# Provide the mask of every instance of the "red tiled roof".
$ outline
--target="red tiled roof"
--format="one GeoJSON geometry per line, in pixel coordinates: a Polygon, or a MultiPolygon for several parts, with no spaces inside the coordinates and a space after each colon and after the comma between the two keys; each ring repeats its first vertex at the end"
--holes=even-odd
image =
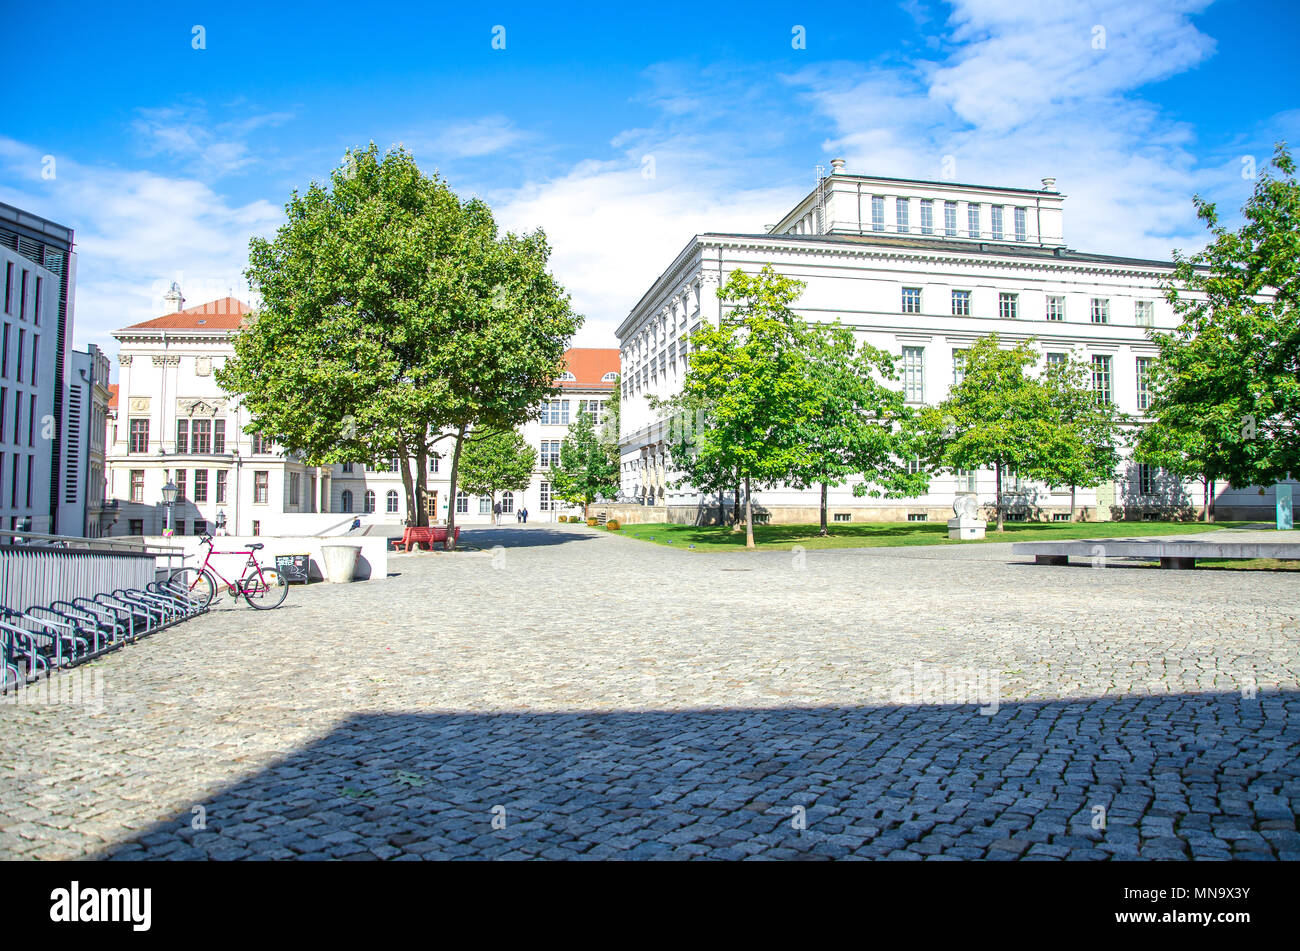
{"type": "Polygon", "coordinates": [[[116,409],[118,405],[119,384],[114,384],[110,383],[108,386],[109,396],[109,400],[108,405],[109,409],[116,409]]]}
{"type": "Polygon", "coordinates": [[[620,372],[620,351],[616,348],[571,348],[565,352],[565,363],[567,370],[577,378],[571,381],[560,381],[560,387],[579,388],[601,387],[613,389],[613,381],[602,381],[602,377],[611,372],[616,374],[620,372]]]}
{"type": "Polygon", "coordinates": [[[167,329],[186,330],[236,330],[241,326],[244,316],[252,311],[248,305],[232,297],[227,297],[129,326],[125,330],[150,329],[163,330],[167,329]]]}

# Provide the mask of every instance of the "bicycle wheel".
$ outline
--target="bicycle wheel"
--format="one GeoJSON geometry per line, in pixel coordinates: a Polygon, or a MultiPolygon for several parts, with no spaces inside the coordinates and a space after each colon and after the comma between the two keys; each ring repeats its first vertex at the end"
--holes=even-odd
{"type": "Polygon", "coordinates": [[[250,607],[259,610],[273,609],[283,604],[288,592],[288,581],[280,572],[272,568],[264,568],[259,575],[255,569],[251,569],[240,581],[241,592],[250,607]]]}
{"type": "Polygon", "coordinates": [[[216,589],[216,584],[210,572],[205,569],[189,567],[180,569],[170,575],[168,579],[169,584],[183,585],[189,593],[189,597],[194,605],[199,610],[207,609],[213,599],[216,589]]]}

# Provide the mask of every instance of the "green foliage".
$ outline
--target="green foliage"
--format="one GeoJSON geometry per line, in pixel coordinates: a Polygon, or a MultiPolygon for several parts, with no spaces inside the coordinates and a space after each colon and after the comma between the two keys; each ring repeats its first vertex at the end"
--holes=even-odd
{"type": "Polygon", "coordinates": [[[1028,342],[1004,350],[996,333],[977,340],[966,353],[964,378],[940,405],[924,408],[917,414],[911,434],[913,446],[927,468],[952,470],[994,467],[997,475],[997,530],[1003,531],[1002,481],[1008,471],[1026,474],[1046,470],[1052,458],[1066,450],[1061,427],[1055,423],[1051,388],[1025,372],[1037,363],[1038,355],[1028,342]]]}
{"type": "Polygon", "coordinates": [[[1113,403],[1099,399],[1091,384],[1091,367],[1072,358],[1059,365],[1049,365],[1040,380],[1048,388],[1050,413],[1049,422],[1055,430],[1050,443],[1050,452],[1024,473],[1053,487],[1069,486],[1072,491],[1071,520],[1074,516],[1073,490],[1079,487],[1093,488],[1112,479],[1120,462],[1120,448],[1124,441],[1124,428],[1131,421],[1113,403]]]}
{"type": "Polygon", "coordinates": [[[1215,480],[1226,480],[1235,486],[1272,483],[1300,471],[1300,284],[1300,186],[1295,179],[1295,163],[1284,145],[1278,145],[1269,171],[1261,177],[1243,209],[1244,224],[1234,232],[1222,227],[1214,204],[1195,198],[1197,213],[1215,237],[1204,250],[1187,257],[1175,251],[1175,273],[1165,295],[1183,322],[1173,332],[1152,334],[1160,353],[1153,374],[1152,422],[1140,435],[1137,458],[1185,476],[1200,476],[1211,494],[1215,480]]]}
{"type": "Polygon", "coordinates": [[[460,460],[460,484],[467,493],[495,497],[497,493],[504,491],[522,491],[528,487],[536,462],[536,451],[514,430],[500,432],[473,432],[466,437],[460,460]]]}
{"type": "Polygon", "coordinates": [[[552,472],[552,491],[555,496],[571,504],[587,505],[602,497],[613,497],[619,489],[619,473],[616,455],[611,457],[609,446],[597,436],[593,415],[585,411],[580,413],[560,446],[560,464],[552,472]]]}

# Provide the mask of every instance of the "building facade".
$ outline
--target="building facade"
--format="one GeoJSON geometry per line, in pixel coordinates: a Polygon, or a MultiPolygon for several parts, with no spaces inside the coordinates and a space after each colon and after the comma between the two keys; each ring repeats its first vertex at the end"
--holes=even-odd
{"type": "Polygon", "coordinates": [[[68,357],[67,350],[72,331],[76,260],[72,230],[0,202],[0,266],[4,297],[0,306],[0,527],[11,530],[22,528],[32,532],[81,534],[80,521],[68,527],[60,523],[60,478],[65,455],[63,424],[68,357]]]}
{"type": "Polygon", "coordinates": [[[115,513],[106,503],[107,428],[109,415],[111,359],[92,343],[85,351],[72,352],[64,415],[65,451],[59,513],[61,533],[97,537],[105,536],[115,513]]]}
{"type": "MultiPolygon", "coordinates": [[[[1147,378],[1157,353],[1148,333],[1178,325],[1160,286],[1174,271],[1171,263],[1075,251],[1064,244],[1064,197],[1049,177],[1035,190],[891,179],[849,174],[839,159],[813,191],[764,234],[701,234],[693,237],[617,328],[623,373],[620,445],[622,497],[659,511],[621,513],[646,520],[710,521],[729,500],[703,497],[671,471],[668,458],[669,422],[651,408],[650,399],[676,394],[690,362],[688,336],[708,322],[716,326],[723,313],[716,292],[735,268],[753,274],[766,265],[807,285],[794,309],[809,322],[840,322],[862,340],[894,355],[907,401],[916,406],[941,402],[962,373],[962,354],[976,339],[995,332],[1009,345],[1033,339],[1044,364],[1071,355],[1090,365],[1094,388],[1142,424],[1151,399],[1147,378]]],[[[1189,514],[1205,503],[1202,487],[1126,460],[1113,481],[1076,496],[1088,519],[1137,518],[1189,514]]],[[[957,495],[974,492],[986,506],[994,501],[995,477],[992,469],[945,473],[933,478],[928,495],[913,499],[874,499],[853,497],[850,484],[831,489],[828,499],[833,520],[945,520],[957,495]]],[[[1070,492],[1013,478],[1005,503],[1011,519],[1067,518],[1070,492]]],[[[817,519],[819,492],[780,486],[755,492],[756,509],[771,521],[805,522],[817,519]]],[[[1215,507],[1220,517],[1272,518],[1273,490],[1220,488],[1215,507]]]]}
{"type": "Polygon", "coordinates": [[[231,339],[250,307],[231,297],[185,309],[180,289],[174,283],[166,301],[171,313],[115,332],[119,344],[119,379],[107,457],[109,504],[115,513],[111,535],[159,535],[168,528],[179,535],[213,531],[223,519],[226,533],[242,535],[289,534],[283,515],[318,512],[320,498],[328,499],[328,469],[307,466],[259,436],[244,432],[250,418],[245,410],[218,386],[213,373],[235,353],[231,339]],[[168,511],[161,491],[170,480],[178,487],[178,500],[168,511]]]}

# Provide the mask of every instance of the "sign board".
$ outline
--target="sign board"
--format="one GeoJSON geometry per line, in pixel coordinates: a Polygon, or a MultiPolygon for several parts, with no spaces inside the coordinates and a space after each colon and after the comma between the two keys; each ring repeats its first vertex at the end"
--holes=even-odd
{"type": "Polygon", "coordinates": [[[309,583],[309,570],[310,556],[306,554],[275,555],[276,570],[285,578],[288,583],[309,583]]]}

